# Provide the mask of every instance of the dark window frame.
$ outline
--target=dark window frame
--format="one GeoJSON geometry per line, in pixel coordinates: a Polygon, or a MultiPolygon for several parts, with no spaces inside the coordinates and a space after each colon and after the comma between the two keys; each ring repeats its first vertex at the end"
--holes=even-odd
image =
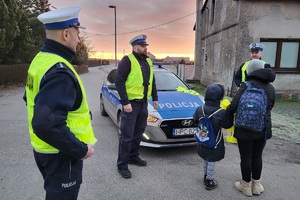
{"type": "Polygon", "coordinates": [[[215,0],[212,0],[211,9],[210,24],[211,25],[215,24],[214,23],[215,15],[215,0]]]}
{"type": "Polygon", "coordinates": [[[294,39],[276,38],[261,38],[260,41],[263,42],[276,42],[277,44],[276,55],[275,62],[275,66],[272,66],[274,71],[274,72],[278,73],[287,74],[300,74],[300,39],[294,39]],[[296,68],[281,68],[280,65],[281,58],[282,44],[284,42],[298,42],[299,47],[297,64],[296,68]]]}

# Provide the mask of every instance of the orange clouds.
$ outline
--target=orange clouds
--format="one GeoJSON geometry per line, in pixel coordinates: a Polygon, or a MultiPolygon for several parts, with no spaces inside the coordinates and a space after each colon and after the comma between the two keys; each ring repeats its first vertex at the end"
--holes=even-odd
{"type": "Polygon", "coordinates": [[[98,56],[108,58],[114,58],[114,9],[107,7],[110,5],[116,5],[117,27],[117,44],[118,60],[124,55],[131,52],[131,47],[129,44],[130,39],[139,34],[146,34],[148,37],[147,41],[149,44],[148,50],[157,57],[180,55],[186,57],[190,57],[193,61],[195,34],[193,30],[196,18],[196,0],[154,0],[148,1],[132,0],[128,1],[96,0],[63,0],[49,0],[52,6],[59,8],[71,6],[80,6],[81,10],[79,18],[82,25],[88,28],[84,31],[90,40],[90,46],[94,46],[93,50],[99,52],[98,56]]]}

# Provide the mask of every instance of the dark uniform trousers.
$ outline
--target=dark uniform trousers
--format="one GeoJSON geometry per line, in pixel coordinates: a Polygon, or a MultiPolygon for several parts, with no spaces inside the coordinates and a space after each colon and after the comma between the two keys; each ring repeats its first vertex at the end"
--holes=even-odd
{"type": "Polygon", "coordinates": [[[77,199],[81,183],[82,183],[82,177],[83,161],[81,160],[71,159],[58,153],[52,154],[44,154],[34,151],[34,157],[38,167],[43,177],[44,181],[44,188],[46,191],[46,200],[75,200],[77,199]]]}
{"type": "Polygon", "coordinates": [[[121,124],[120,128],[121,130],[121,134],[119,140],[119,149],[118,156],[117,165],[119,169],[128,169],[128,162],[130,158],[134,157],[139,155],[139,147],[141,140],[143,132],[144,133],[147,123],[148,111],[147,107],[149,102],[145,101],[130,101],[132,108],[132,112],[129,113],[122,111],[121,116],[121,124]]]}

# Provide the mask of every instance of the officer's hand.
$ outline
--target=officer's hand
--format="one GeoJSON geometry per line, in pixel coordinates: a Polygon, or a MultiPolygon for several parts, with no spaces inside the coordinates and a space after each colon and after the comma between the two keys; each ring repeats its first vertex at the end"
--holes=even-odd
{"type": "Polygon", "coordinates": [[[154,110],[157,110],[158,106],[158,101],[153,101],[153,106],[154,110]]]}
{"type": "Polygon", "coordinates": [[[91,157],[91,156],[94,152],[94,150],[93,145],[88,144],[88,146],[87,144],[88,150],[86,154],[81,160],[87,159],[87,158],[91,157]]]}
{"type": "Polygon", "coordinates": [[[123,110],[126,112],[132,112],[132,107],[130,103],[128,104],[123,106],[123,110]]]}

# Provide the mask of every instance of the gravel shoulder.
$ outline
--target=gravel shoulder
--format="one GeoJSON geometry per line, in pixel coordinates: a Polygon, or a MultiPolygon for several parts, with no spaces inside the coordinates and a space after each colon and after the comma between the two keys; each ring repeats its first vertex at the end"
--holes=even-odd
{"type": "Polygon", "coordinates": [[[299,144],[300,144],[300,103],[298,102],[276,102],[274,108],[272,109],[273,135],[276,137],[299,144]]]}

